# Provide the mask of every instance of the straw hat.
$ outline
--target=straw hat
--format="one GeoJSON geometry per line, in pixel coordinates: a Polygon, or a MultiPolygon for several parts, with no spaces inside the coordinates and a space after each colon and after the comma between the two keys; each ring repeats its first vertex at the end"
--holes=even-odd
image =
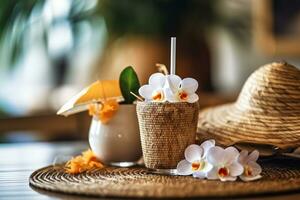
{"type": "Polygon", "coordinates": [[[244,85],[239,97],[235,103],[218,106],[213,108],[209,108],[200,112],[197,132],[199,137],[210,138],[215,138],[219,143],[227,146],[239,142],[248,142],[262,144],[269,144],[284,148],[300,146],[300,70],[293,66],[283,62],[275,63],[274,62],[263,66],[254,72],[248,79],[244,85]]]}

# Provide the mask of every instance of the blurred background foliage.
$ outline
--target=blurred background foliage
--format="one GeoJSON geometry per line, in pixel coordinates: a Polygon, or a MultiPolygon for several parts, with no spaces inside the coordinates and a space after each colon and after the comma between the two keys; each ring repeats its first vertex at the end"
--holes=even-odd
{"type": "Polygon", "coordinates": [[[214,8],[218,0],[205,1],[189,0],[191,1],[169,0],[155,0],[147,1],[131,0],[117,1],[103,0],[99,2],[97,9],[98,13],[102,15],[105,19],[110,35],[119,36],[127,34],[135,34],[146,35],[152,37],[158,37],[175,35],[189,32],[195,35],[202,34],[206,27],[212,24],[217,18],[214,8]]]}
{"type": "MultiPolygon", "coordinates": [[[[169,42],[171,36],[177,36],[177,74],[183,77],[192,77],[198,79],[201,104],[206,105],[213,105],[205,102],[207,95],[212,95],[213,102],[220,97],[236,97],[244,82],[251,72],[261,65],[271,61],[284,58],[294,64],[300,63],[298,54],[292,58],[287,56],[268,54],[263,51],[264,46],[271,46],[271,51],[277,52],[272,45],[255,44],[256,40],[254,36],[257,32],[253,24],[267,21],[266,13],[272,17],[272,7],[277,13],[283,5],[291,8],[298,3],[285,4],[283,0],[136,0],[0,0],[0,118],[8,118],[38,116],[43,114],[54,115],[57,109],[71,97],[83,88],[98,79],[118,79],[120,72],[127,66],[133,66],[138,75],[141,84],[145,83],[151,73],[157,71],[155,63],[164,63],[168,68],[170,47],[169,42]],[[263,4],[270,5],[270,10],[259,13],[261,9],[253,9],[255,4],[263,4]],[[253,17],[257,13],[258,18],[253,17]]],[[[299,33],[293,30],[298,29],[300,8],[295,7],[292,14],[288,16],[292,23],[287,25],[289,32],[299,33]]],[[[282,19],[279,13],[273,20],[282,19]]],[[[280,24],[278,29],[283,29],[280,24]]],[[[270,27],[264,25],[260,27],[270,27]]]]}
{"type": "MultiPolygon", "coordinates": [[[[22,34],[30,15],[33,8],[37,2],[36,0],[20,1],[14,0],[8,1],[10,0],[6,0],[1,2],[0,11],[0,26],[2,27],[0,30],[0,37],[1,47],[1,52],[6,51],[6,56],[7,55],[9,60],[14,62],[20,53],[20,49],[21,49],[19,45],[21,41],[22,34]]],[[[10,66],[13,67],[15,63],[10,63],[10,66]]]]}
{"type": "MultiPolygon", "coordinates": [[[[45,49],[49,50],[49,31],[61,23],[67,22],[70,27],[74,41],[73,47],[76,48],[76,42],[80,35],[81,23],[88,21],[92,23],[93,19],[99,17],[104,18],[108,31],[108,36],[114,38],[126,35],[142,35],[150,37],[169,37],[173,35],[184,35],[190,37],[198,37],[203,34],[212,26],[222,24],[234,33],[239,38],[249,35],[249,24],[249,16],[244,16],[234,12],[222,12],[222,5],[220,0],[201,1],[197,0],[181,1],[183,0],[152,0],[148,1],[140,0],[124,0],[120,1],[114,0],[89,0],[85,1],[77,0],[64,0],[60,1],[50,0],[4,0],[0,2],[0,28],[1,59],[0,67],[6,67],[13,68],[23,51],[27,51],[24,42],[29,36],[25,34],[26,30],[35,27],[40,23],[42,24],[39,28],[43,38],[45,49]],[[48,13],[49,8],[53,15],[48,13]],[[58,9],[54,11],[50,9],[58,9]]],[[[59,52],[63,55],[69,52],[59,52]]],[[[96,26],[100,24],[93,23],[96,26]]],[[[51,55],[52,52],[47,52],[51,55]]],[[[73,49],[66,49],[68,51],[73,49]]]]}
{"type": "MultiPolygon", "coordinates": [[[[18,58],[19,58],[23,51],[27,51],[24,42],[27,39],[26,30],[37,27],[40,29],[45,47],[47,47],[49,40],[49,31],[51,31],[51,27],[55,27],[61,23],[68,22],[75,39],[75,47],[76,45],[76,39],[80,30],[79,24],[84,21],[91,20],[95,13],[95,9],[96,1],[82,1],[78,0],[68,1],[63,1],[31,0],[26,0],[22,1],[16,0],[4,0],[0,2],[0,26],[2,27],[0,30],[0,34],[2,53],[5,54],[4,58],[7,58],[9,68],[10,67],[14,67],[18,58]],[[40,22],[42,26],[38,26],[40,22]]],[[[65,54],[67,52],[61,52],[61,54],[65,54]]],[[[3,63],[0,64],[3,68],[3,63]]]]}
{"type": "MultiPolygon", "coordinates": [[[[16,115],[28,112],[25,105],[18,106],[17,99],[24,97],[25,104],[31,101],[38,107],[39,103],[32,100],[40,95],[36,93],[45,93],[52,89],[65,84],[69,73],[73,73],[69,69],[74,58],[89,45],[87,50],[92,51],[96,49],[100,45],[91,45],[93,40],[97,43],[97,39],[101,38],[106,30],[99,31],[99,27],[103,27],[103,20],[96,15],[96,10],[97,0],[91,0],[86,1],[76,0],[26,0],[22,1],[16,0],[2,0],[0,4],[0,81],[2,84],[2,91],[0,95],[0,105],[4,113],[8,113],[16,115]],[[8,92],[15,91],[14,98],[10,98],[8,92]],[[22,92],[28,88],[28,93],[22,92]]],[[[44,101],[48,97],[43,97],[44,101]]]]}
{"type": "MultiPolygon", "coordinates": [[[[244,2],[234,3],[226,3],[233,8],[224,9],[224,4],[222,0],[213,0],[205,1],[191,0],[187,1],[177,0],[84,0],[1,0],[0,5],[0,80],[1,87],[0,94],[0,110],[4,113],[15,115],[22,115],[33,111],[31,110],[56,109],[72,94],[77,90],[95,79],[104,77],[115,78],[106,73],[117,65],[114,61],[123,54],[136,46],[146,47],[144,51],[157,51],[157,54],[164,54],[164,57],[155,56],[149,61],[144,61],[145,65],[155,65],[151,62],[167,62],[168,44],[169,36],[177,36],[183,44],[180,48],[193,57],[185,59],[193,62],[184,61],[183,65],[197,65],[193,68],[200,68],[195,75],[205,77],[200,80],[203,89],[212,90],[209,72],[210,64],[209,51],[206,37],[210,34],[211,28],[220,25],[226,28],[242,42],[246,41],[249,36],[249,15],[239,9],[244,2]],[[129,47],[123,51],[113,54],[115,44],[123,37],[137,37],[136,42],[130,42],[123,44],[129,47]],[[202,58],[197,62],[197,51],[202,52],[202,58]],[[9,91],[15,91],[15,97],[9,96],[9,91]],[[114,55],[114,60],[107,59],[107,55],[114,55]],[[140,45],[138,38],[147,38],[142,40],[140,45]],[[225,12],[232,9],[236,12],[225,12]],[[22,103],[17,99],[23,99],[22,103]]],[[[145,66],[137,66],[139,74],[143,79],[152,71],[145,69],[145,66]]],[[[186,68],[186,72],[179,72],[186,76],[194,73],[192,69],[186,68]]],[[[139,65],[142,61],[136,61],[129,58],[128,62],[139,65]]],[[[119,73],[125,65],[114,69],[119,73]]],[[[142,57],[138,53],[136,57],[142,57]]],[[[120,44],[117,48],[121,49],[120,44]]]]}

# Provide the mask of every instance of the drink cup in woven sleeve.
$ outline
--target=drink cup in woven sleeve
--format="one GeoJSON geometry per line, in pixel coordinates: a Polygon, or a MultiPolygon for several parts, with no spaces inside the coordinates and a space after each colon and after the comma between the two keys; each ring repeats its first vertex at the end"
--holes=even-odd
{"type": "Polygon", "coordinates": [[[174,169],[180,160],[184,159],[184,151],[188,145],[195,143],[195,136],[197,125],[199,109],[198,102],[194,103],[178,102],[180,103],[169,103],[147,102],[137,102],[137,112],[139,124],[143,155],[145,166],[151,169],[174,169]]]}

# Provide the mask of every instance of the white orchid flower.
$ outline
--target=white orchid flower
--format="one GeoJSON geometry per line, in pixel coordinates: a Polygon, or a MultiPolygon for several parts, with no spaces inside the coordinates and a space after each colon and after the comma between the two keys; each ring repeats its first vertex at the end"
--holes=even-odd
{"type": "Polygon", "coordinates": [[[149,79],[149,84],[141,87],[140,86],[139,93],[147,102],[151,101],[158,102],[165,102],[166,100],[164,92],[164,88],[166,81],[166,76],[161,73],[155,73],[151,75],[149,79]]]}
{"type": "Polygon", "coordinates": [[[262,177],[260,174],[262,171],[262,169],[260,165],[256,162],[259,156],[259,152],[256,150],[255,150],[250,154],[248,156],[248,151],[244,150],[242,150],[239,156],[238,161],[244,168],[244,170],[243,174],[239,176],[243,181],[251,181],[259,179],[262,177]]]}
{"type": "Polygon", "coordinates": [[[213,166],[212,170],[210,170],[207,174],[207,178],[212,180],[219,179],[222,181],[234,181],[238,178],[236,177],[239,176],[243,173],[244,169],[242,165],[237,161],[239,156],[239,152],[236,148],[232,147],[227,147],[229,148],[224,149],[218,146],[217,146],[210,148],[208,152],[207,157],[208,162],[212,164],[213,166]]]}
{"type": "Polygon", "coordinates": [[[206,156],[210,148],[214,147],[215,145],[215,141],[213,140],[208,140],[204,142],[200,145],[201,146],[193,144],[187,147],[185,151],[185,160],[180,161],[177,166],[177,173],[180,175],[191,175],[191,173],[194,177],[202,179],[206,177],[208,172],[212,169],[213,166],[209,163],[207,161],[206,156]]]}
{"type": "Polygon", "coordinates": [[[165,88],[165,92],[166,98],[169,102],[187,102],[192,103],[197,102],[199,98],[197,94],[195,92],[197,91],[198,87],[198,83],[195,79],[191,78],[186,78],[182,80],[176,75],[168,75],[166,80],[168,87],[165,88]]]}

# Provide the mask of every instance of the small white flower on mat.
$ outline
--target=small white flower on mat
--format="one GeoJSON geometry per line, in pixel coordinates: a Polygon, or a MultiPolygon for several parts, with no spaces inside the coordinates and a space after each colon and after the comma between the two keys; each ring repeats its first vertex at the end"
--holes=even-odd
{"type": "Polygon", "coordinates": [[[209,163],[207,161],[206,156],[209,149],[215,146],[215,141],[213,140],[208,140],[204,142],[200,145],[201,146],[193,144],[187,147],[185,151],[185,160],[180,161],[177,166],[177,173],[180,175],[192,175],[197,178],[201,178],[202,179],[206,177],[208,172],[211,170],[213,166],[209,163]]]}
{"type": "Polygon", "coordinates": [[[208,162],[212,164],[213,168],[207,173],[207,178],[210,179],[214,180],[219,179],[222,181],[234,181],[238,178],[236,177],[239,176],[243,173],[244,169],[242,165],[238,162],[239,152],[236,148],[232,147],[227,147],[229,148],[224,149],[218,146],[217,146],[210,148],[208,152],[207,157],[208,162]]]}
{"type": "Polygon", "coordinates": [[[199,97],[198,96],[195,92],[197,91],[198,87],[198,83],[195,79],[191,78],[186,78],[182,80],[178,76],[174,75],[168,75],[167,78],[167,84],[170,86],[165,88],[165,92],[167,100],[170,102],[186,102],[193,103],[197,101],[198,101],[199,97]]]}
{"type": "Polygon", "coordinates": [[[248,151],[244,150],[242,150],[239,156],[238,161],[244,168],[244,170],[243,174],[239,176],[243,181],[251,181],[259,179],[262,177],[260,174],[262,171],[262,169],[260,165],[256,162],[259,156],[259,152],[256,150],[255,150],[251,153],[248,156],[248,151]]]}
{"type": "Polygon", "coordinates": [[[161,73],[155,73],[151,75],[149,79],[149,84],[147,85],[142,86],[139,90],[139,94],[144,98],[145,98],[145,101],[165,102],[166,100],[163,89],[165,85],[166,80],[166,76],[161,73]]]}

